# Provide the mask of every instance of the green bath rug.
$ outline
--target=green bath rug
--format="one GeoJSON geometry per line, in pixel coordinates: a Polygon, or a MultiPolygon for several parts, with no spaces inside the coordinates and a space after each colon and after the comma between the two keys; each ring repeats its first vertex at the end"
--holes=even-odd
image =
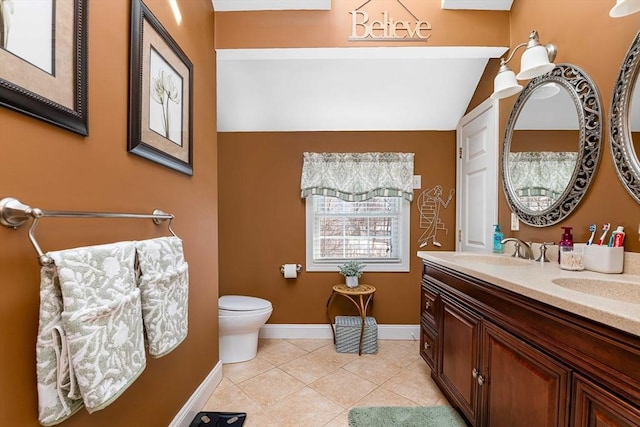
{"type": "Polygon", "coordinates": [[[437,427],[466,427],[465,423],[459,414],[452,407],[444,406],[433,406],[431,407],[358,407],[351,409],[348,415],[349,427],[428,427],[432,426],[437,427]]]}

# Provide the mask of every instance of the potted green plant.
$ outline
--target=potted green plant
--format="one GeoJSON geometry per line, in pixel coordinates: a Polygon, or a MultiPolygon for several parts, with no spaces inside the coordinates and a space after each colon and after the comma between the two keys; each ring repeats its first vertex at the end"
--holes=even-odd
{"type": "Polygon", "coordinates": [[[341,274],[345,276],[345,282],[347,287],[354,288],[358,286],[358,278],[361,277],[365,264],[355,260],[352,260],[338,266],[341,274]]]}

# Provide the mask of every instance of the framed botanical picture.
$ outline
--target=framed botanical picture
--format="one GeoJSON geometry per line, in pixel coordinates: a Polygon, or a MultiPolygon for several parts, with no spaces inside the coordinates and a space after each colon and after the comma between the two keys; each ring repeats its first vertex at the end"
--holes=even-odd
{"type": "Polygon", "coordinates": [[[185,54],[156,18],[141,0],[132,0],[131,27],[129,125],[128,150],[132,153],[153,161],[187,175],[193,175],[192,156],[192,104],[193,66],[185,54]]]}
{"type": "Polygon", "coordinates": [[[87,73],[87,0],[0,0],[0,105],[45,121],[82,135],[88,135],[87,73]]]}

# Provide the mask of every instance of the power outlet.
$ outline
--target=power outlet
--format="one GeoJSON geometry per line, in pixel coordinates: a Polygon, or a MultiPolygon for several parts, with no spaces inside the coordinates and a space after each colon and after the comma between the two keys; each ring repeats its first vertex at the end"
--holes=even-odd
{"type": "Polygon", "coordinates": [[[414,175],[413,178],[413,189],[420,189],[421,187],[421,175],[414,175]]]}
{"type": "Polygon", "coordinates": [[[511,231],[519,231],[519,219],[517,215],[516,214],[512,212],[511,215],[511,231]]]}

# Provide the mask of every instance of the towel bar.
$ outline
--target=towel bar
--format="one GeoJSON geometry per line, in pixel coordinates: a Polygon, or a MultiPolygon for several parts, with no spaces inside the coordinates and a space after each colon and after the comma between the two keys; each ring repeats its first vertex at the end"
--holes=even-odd
{"type": "Polygon", "coordinates": [[[175,238],[177,236],[171,227],[171,223],[174,218],[174,214],[169,214],[157,209],[151,214],[100,212],[64,211],[44,210],[33,208],[12,197],[6,197],[0,200],[0,224],[6,227],[16,229],[29,219],[31,218],[32,222],[29,231],[29,238],[34,248],[38,254],[39,261],[41,265],[48,265],[53,262],[50,257],[46,256],[35,239],[35,232],[39,219],[45,217],[72,218],[127,218],[152,219],[157,226],[168,219],[168,230],[175,238]]]}

